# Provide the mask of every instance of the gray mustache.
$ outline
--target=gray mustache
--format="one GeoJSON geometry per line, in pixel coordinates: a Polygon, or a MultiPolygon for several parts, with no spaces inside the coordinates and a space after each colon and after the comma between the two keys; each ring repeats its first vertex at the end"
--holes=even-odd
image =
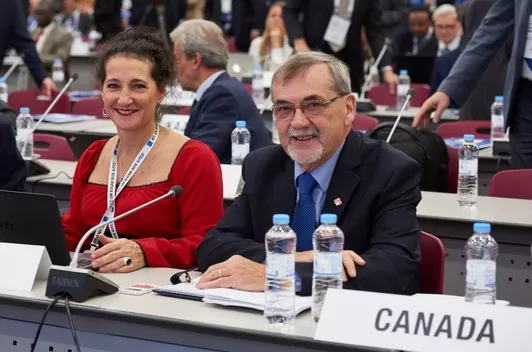
{"type": "Polygon", "coordinates": [[[307,135],[314,135],[320,138],[320,134],[319,130],[316,127],[312,126],[314,127],[310,127],[302,129],[296,129],[290,128],[288,131],[288,137],[297,137],[307,135]]]}

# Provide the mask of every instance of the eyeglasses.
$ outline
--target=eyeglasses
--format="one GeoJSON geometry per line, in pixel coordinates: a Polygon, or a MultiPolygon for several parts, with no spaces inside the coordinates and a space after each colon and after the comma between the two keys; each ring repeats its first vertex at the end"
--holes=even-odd
{"type": "Polygon", "coordinates": [[[324,101],[317,101],[313,100],[305,101],[301,102],[298,106],[290,103],[277,103],[273,105],[273,113],[276,119],[281,120],[287,120],[293,118],[294,115],[297,108],[301,109],[302,113],[306,116],[310,118],[317,117],[321,116],[325,111],[328,105],[339,99],[351,93],[344,93],[337,96],[331,99],[324,101]]]}
{"type": "Polygon", "coordinates": [[[435,26],[437,30],[443,31],[444,30],[450,31],[455,29],[456,27],[456,25],[455,24],[451,25],[450,24],[448,25],[437,25],[435,26]]]}
{"type": "Polygon", "coordinates": [[[190,272],[196,271],[199,270],[199,267],[195,267],[190,269],[178,272],[170,277],[170,282],[174,285],[186,282],[189,283],[191,282],[190,272]]]}

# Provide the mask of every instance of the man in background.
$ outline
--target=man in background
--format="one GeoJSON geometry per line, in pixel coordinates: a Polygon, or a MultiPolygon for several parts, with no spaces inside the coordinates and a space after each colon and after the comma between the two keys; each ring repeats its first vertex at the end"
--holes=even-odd
{"type": "Polygon", "coordinates": [[[79,32],[83,35],[87,35],[90,33],[92,21],[91,16],[91,10],[89,6],[80,2],[80,0],[63,0],[63,4],[62,13],[60,17],[60,25],[72,30],[79,32]]]}
{"type": "Polygon", "coordinates": [[[35,43],[32,39],[26,27],[26,20],[20,0],[0,0],[0,34],[0,62],[3,62],[7,50],[11,48],[15,49],[22,58],[25,64],[29,70],[35,82],[47,96],[51,96],[53,92],[58,89],[48,75],[37,53],[35,43]]]}
{"type": "Polygon", "coordinates": [[[195,91],[196,95],[185,131],[185,136],[205,142],[215,153],[222,164],[231,164],[231,134],[235,126],[235,121],[245,121],[251,136],[250,151],[272,144],[269,134],[253,100],[242,83],[225,72],[228,59],[228,49],[221,28],[213,22],[202,20],[189,20],[184,22],[173,31],[170,36],[174,44],[174,53],[176,60],[178,80],[184,91],[195,91]]]}
{"type": "Polygon", "coordinates": [[[413,8],[409,14],[409,30],[397,36],[395,43],[396,53],[397,56],[424,56],[431,57],[436,56],[438,49],[438,41],[434,34],[434,30],[432,26],[431,15],[427,8],[413,8]]]}
{"type": "Polygon", "coordinates": [[[453,5],[445,4],[438,7],[433,14],[433,20],[435,31],[435,35],[438,41],[438,49],[437,56],[441,56],[446,54],[461,47],[461,26],[459,22],[457,10],[453,5]]]}

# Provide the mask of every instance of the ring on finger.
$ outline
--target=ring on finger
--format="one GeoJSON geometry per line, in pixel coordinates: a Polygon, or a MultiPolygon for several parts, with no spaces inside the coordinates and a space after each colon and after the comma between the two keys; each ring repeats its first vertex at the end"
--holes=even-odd
{"type": "Polygon", "coordinates": [[[130,257],[126,256],[124,258],[123,256],[123,260],[124,266],[126,266],[131,265],[132,261],[130,257]]]}

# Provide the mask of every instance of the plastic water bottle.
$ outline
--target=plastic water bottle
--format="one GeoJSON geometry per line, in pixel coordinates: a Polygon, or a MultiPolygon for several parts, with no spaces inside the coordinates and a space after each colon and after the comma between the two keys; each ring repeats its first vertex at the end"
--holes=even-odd
{"type": "Polygon", "coordinates": [[[490,224],[484,223],[474,223],[474,233],[469,239],[466,244],[466,281],[465,296],[466,302],[489,304],[495,304],[496,300],[496,264],[498,253],[498,245],[494,238],[490,235],[491,229],[490,224]]]}
{"type": "Polygon", "coordinates": [[[249,131],[246,127],[246,121],[236,121],[236,127],[233,131],[231,136],[232,144],[232,151],[231,164],[236,165],[242,165],[244,159],[250,150],[250,143],[251,135],[249,131]]]}
{"type": "Polygon", "coordinates": [[[65,81],[65,77],[63,64],[61,59],[60,58],[56,58],[52,66],[52,80],[59,89],[61,89],[64,85],[65,81]]]}
{"type": "Polygon", "coordinates": [[[464,141],[459,150],[459,166],[458,185],[457,189],[458,195],[458,201],[461,206],[468,207],[472,207],[476,206],[478,193],[478,157],[479,151],[474,140],[474,135],[468,134],[464,136],[464,141]]]}
{"type": "Polygon", "coordinates": [[[30,113],[30,109],[26,107],[20,108],[20,113],[16,119],[17,135],[16,134],[17,147],[23,158],[27,158],[31,159],[33,156],[34,146],[33,135],[34,121],[32,116],[30,113]]]}
{"type": "Polygon", "coordinates": [[[494,102],[491,107],[491,139],[498,138],[504,138],[505,134],[504,122],[503,109],[503,100],[504,100],[503,96],[496,96],[494,102]]]}
{"type": "Polygon", "coordinates": [[[312,315],[315,322],[319,321],[321,311],[327,289],[342,289],[342,252],[344,244],[344,234],[337,225],[337,215],[333,214],[321,214],[320,219],[321,224],[315,231],[313,235],[314,262],[313,273],[312,308],[312,315]]]}
{"type": "Polygon", "coordinates": [[[0,77],[0,101],[2,101],[6,103],[7,105],[8,101],[8,87],[6,82],[5,81],[4,77],[0,77]]]}
{"type": "MultiPolygon", "coordinates": [[[[405,102],[408,94],[409,88],[410,90],[411,81],[407,70],[401,70],[398,78],[397,95],[397,102],[396,106],[398,110],[400,110],[405,102]]],[[[406,109],[410,109],[410,104],[408,104],[406,108],[406,109]]]]}
{"type": "Polygon", "coordinates": [[[280,327],[290,325],[295,317],[295,256],[297,240],[296,234],[289,226],[289,216],[285,214],[275,214],[273,217],[273,226],[267,233],[265,237],[266,259],[265,307],[264,314],[270,327],[280,327]]]}
{"type": "Polygon", "coordinates": [[[252,97],[256,104],[263,104],[264,102],[264,96],[263,71],[261,65],[257,64],[253,72],[252,81],[252,97]]]}

